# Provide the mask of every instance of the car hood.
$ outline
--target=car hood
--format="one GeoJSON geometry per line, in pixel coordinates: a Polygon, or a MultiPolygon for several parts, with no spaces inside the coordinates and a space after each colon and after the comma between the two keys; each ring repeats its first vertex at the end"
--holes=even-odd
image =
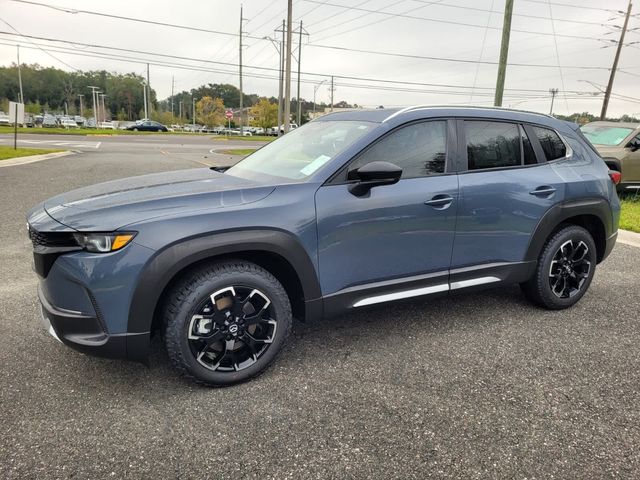
{"type": "Polygon", "coordinates": [[[59,222],[71,228],[82,231],[112,231],[130,224],[160,216],[186,213],[192,211],[235,207],[264,199],[274,190],[276,186],[267,186],[224,174],[208,169],[189,169],[127,178],[103,183],[71,191],[44,201],[44,208],[49,215],[59,222]]]}

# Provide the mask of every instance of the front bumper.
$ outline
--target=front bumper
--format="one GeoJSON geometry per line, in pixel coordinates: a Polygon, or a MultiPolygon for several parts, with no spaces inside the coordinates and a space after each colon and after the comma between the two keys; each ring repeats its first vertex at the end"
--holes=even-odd
{"type": "Polygon", "coordinates": [[[84,353],[96,356],[111,358],[126,358],[126,345],[127,335],[109,335],[105,330],[97,314],[69,310],[54,306],[46,298],[41,287],[38,286],[38,295],[42,311],[42,321],[44,326],[53,337],[67,346],[84,353]]]}

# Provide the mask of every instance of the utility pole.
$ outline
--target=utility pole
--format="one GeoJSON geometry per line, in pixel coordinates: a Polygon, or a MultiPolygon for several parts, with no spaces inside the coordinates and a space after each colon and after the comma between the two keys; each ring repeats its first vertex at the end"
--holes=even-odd
{"type": "Polygon", "coordinates": [[[182,118],[183,116],[182,112],[183,104],[183,100],[179,101],[179,113],[180,123],[182,122],[182,118]]]}
{"type": "Polygon", "coordinates": [[[606,89],[601,112],[600,120],[605,120],[609,102],[616,73],[620,56],[624,41],[632,8],[632,1],[629,0],[629,2],[623,26],[621,32],[619,43],[618,43],[613,65],[611,71],[609,81],[606,89]]]}
{"type": "Polygon", "coordinates": [[[279,82],[278,105],[277,134],[277,136],[281,136],[280,126],[283,125],[283,85],[284,77],[285,55],[285,40],[286,24],[283,18],[281,29],[276,29],[275,32],[282,34],[282,38],[279,44],[279,82]]]}
{"type": "Polygon", "coordinates": [[[145,114],[148,110],[148,114],[151,115],[151,101],[150,82],[149,63],[147,63],[147,80],[146,87],[148,90],[146,97],[148,105],[147,106],[145,114]]]}
{"type": "Polygon", "coordinates": [[[290,119],[291,111],[290,107],[291,93],[291,62],[292,50],[291,46],[292,40],[292,0],[288,0],[286,34],[286,61],[284,103],[284,116],[283,120],[284,124],[284,133],[288,133],[290,126],[290,119]]]}
{"type": "Polygon", "coordinates": [[[146,82],[142,81],[143,91],[143,95],[144,113],[145,119],[149,119],[148,114],[147,95],[147,89],[146,82]]]}
{"type": "Polygon", "coordinates": [[[172,119],[173,121],[174,113],[174,84],[175,86],[174,76],[172,76],[172,80],[171,97],[171,113],[172,119]]]}
{"type": "Polygon", "coordinates": [[[242,69],[243,59],[242,61],[243,47],[243,21],[247,19],[243,19],[243,6],[241,3],[240,14],[239,39],[239,102],[240,116],[239,114],[240,122],[240,135],[243,135],[244,122],[243,103],[243,86],[242,79],[243,81],[242,69]]]}
{"type": "Polygon", "coordinates": [[[20,47],[21,46],[17,45],[17,55],[18,75],[19,82],[20,98],[20,103],[25,103],[24,99],[22,81],[21,74],[20,53],[20,47]]]}
{"type": "Polygon", "coordinates": [[[300,80],[301,66],[301,61],[302,39],[302,34],[308,35],[308,32],[303,30],[303,23],[301,19],[299,29],[299,34],[298,55],[297,86],[297,121],[297,125],[300,126],[301,124],[301,109],[300,90],[300,86],[301,78],[300,80]]]}
{"type": "Polygon", "coordinates": [[[508,56],[513,7],[514,0],[506,0],[503,23],[503,27],[501,45],[498,74],[494,102],[494,106],[498,107],[502,106],[508,56]]]}
{"type": "Polygon", "coordinates": [[[95,93],[98,88],[99,87],[93,86],[89,86],[87,87],[92,89],[92,103],[93,105],[94,121],[97,129],[97,120],[96,101],[96,93],[95,93]]]}
{"type": "Polygon", "coordinates": [[[333,112],[334,98],[334,89],[335,91],[334,84],[334,76],[331,76],[330,96],[330,111],[333,112]]]}
{"type": "Polygon", "coordinates": [[[83,117],[83,99],[84,95],[82,94],[78,94],[80,105],[80,116],[83,117]]]}
{"type": "Polygon", "coordinates": [[[559,91],[557,88],[553,88],[548,91],[551,93],[552,97],[551,101],[550,114],[551,115],[553,114],[553,110],[554,102],[555,98],[559,91]]]}
{"type": "Polygon", "coordinates": [[[192,97],[192,124],[195,128],[195,97],[192,97]]]}
{"type": "Polygon", "coordinates": [[[101,121],[105,122],[106,120],[106,114],[105,97],[108,95],[104,94],[101,94],[102,106],[102,116],[103,120],[101,121]]]}

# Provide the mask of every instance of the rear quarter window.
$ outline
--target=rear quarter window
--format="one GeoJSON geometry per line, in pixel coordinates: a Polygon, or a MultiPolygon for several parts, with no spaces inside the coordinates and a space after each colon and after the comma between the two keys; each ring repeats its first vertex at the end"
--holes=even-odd
{"type": "Polygon", "coordinates": [[[547,161],[550,161],[562,158],[566,156],[567,152],[566,146],[555,131],[546,128],[533,126],[532,128],[536,135],[544,152],[547,161]]]}

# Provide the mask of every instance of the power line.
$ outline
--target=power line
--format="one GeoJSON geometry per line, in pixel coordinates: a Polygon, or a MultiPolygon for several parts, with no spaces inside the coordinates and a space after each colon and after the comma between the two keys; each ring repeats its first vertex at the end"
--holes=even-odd
{"type": "MultiPolygon", "coordinates": [[[[485,12],[503,15],[504,11],[493,10],[493,7],[488,9],[444,3],[440,3],[437,5],[445,7],[473,11],[485,12]]],[[[579,20],[560,18],[556,18],[555,21],[558,21],[571,23],[588,25],[605,26],[600,22],[595,22],[591,21],[579,20]]],[[[513,13],[513,16],[528,18],[547,20],[551,20],[549,17],[518,13],[513,13]]],[[[431,3],[427,0],[412,0],[421,3],[431,3]]]]}
{"type": "MultiPolygon", "coordinates": [[[[15,31],[18,35],[30,43],[37,45],[29,40],[28,36],[24,35],[4,19],[0,18],[0,20],[10,28],[15,31]]],[[[79,71],[78,69],[67,63],[58,58],[52,54],[42,49],[41,50],[46,54],[60,63],[72,69],[72,70],[79,71]]]]}
{"type": "MultiPolygon", "coordinates": [[[[345,33],[351,33],[358,30],[390,20],[393,17],[383,17],[383,18],[358,26],[337,33],[333,33],[327,36],[321,38],[316,41],[321,41],[341,35],[345,33]]],[[[428,5],[435,4],[440,2],[443,0],[437,0],[435,1],[429,2],[425,5],[421,5],[412,8],[401,13],[407,14],[425,7],[428,5]]],[[[321,30],[315,33],[317,34],[328,29],[342,25],[353,20],[349,20],[339,24],[328,27],[321,30]]],[[[389,8],[403,2],[400,1],[384,7],[385,8],[389,8]]],[[[358,20],[368,15],[370,14],[364,14],[359,17],[358,20]]],[[[376,11],[380,12],[381,10],[376,11]]]]}
{"type": "MultiPolygon", "coordinates": [[[[348,6],[332,3],[324,3],[324,5],[350,10],[360,11],[370,13],[376,13],[398,18],[405,18],[426,21],[441,24],[449,24],[453,25],[484,29],[487,28],[483,25],[447,20],[404,14],[372,10],[359,7],[348,6]]],[[[557,36],[561,37],[595,41],[604,41],[598,38],[563,34],[557,34],[557,36]]],[[[512,29],[513,32],[548,36],[552,36],[554,34],[543,32],[538,32],[523,30],[512,29]]],[[[313,3],[318,3],[320,0],[304,0],[302,1],[313,3]]],[[[489,27],[490,29],[497,30],[502,30],[500,27],[489,27]]],[[[11,0],[15,2],[20,0],[11,0]]]]}
{"type": "MultiPolygon", "coordinates": [[[[69,13],[83,13],[120,19],[130,21],[164,26],[168,27],[223,35],[237,37],[238,33],[231,33],[167,23],[135,18],[119,16],[83,10],[71,10],[51,5],[41,4],[27,0],[9,0],[15,2],[43,6],[69,13]]],[[[475,63],[471,60],[455,59],[451,58],[415,55],[389,52],[384,52],[358,49],[313,43],[308,43],[310,47],[320,48],[339,51],[347,51],[361,53],[374,54],[384,56],[394,56],[400,58],[425,59],[425,60],[444,61],[459,63],[475,63]]],[[[514,63],[510,66],[526,67],[527,66],[541,68],[557,68],[556,66],[540,64],[518,64],[514,63]]],[[[595,69],[608,70],[608,67],[594,67],[566,66],[563,68],[595,69]]],[[[244,37],[265,42],[265,38],[247,35],[244,37]]],[[[571,38],[595,40],[588,37],[573,36],[561,35],[571,38]]],[[[540,32],[520,31],[518,32],[536,35],[540,32]]],[[[481,25],[469,25],[474,27],[483,28],[487,28],[481,25]]],[[[483,63],[497,65],[497,62],[483,62],[483,63]]]]}
{"type": "MultiPolygon", "coordinates": [[[[223,62],[191,57],[178,56],[174,55],[137,50],[94,44],[82,43],[71,41],[35,36],[29,36],[34,39],[73,45],[80,45],[86,48],[96,48],[134,54],[169,58],[173,60],[200,62],[237,68],[239,63],[223,62]]],[[[405,81],[392,80],[367,77],[340,75],[332,75],[336,78],[341,79],[385,83],[391,83],[418,86],[423,86],[445,88],[469,89],[470,87],[463,85],[405,81]]],[[[261,70],[269,72],[279,72],[279,69],[245,64],[244,67],[252,69],[261,70]]],[[[325,73],[311,72],[300,72],[305,75],[328,78],[330,75],[325,73]]],[[[546,90],[540,89],[507,89],[505,90],[532,92],[546,92],[546,90]]],[[[494,87],[475,87],[475,89],[492,91],[494,87]]],[[[139,59],[141,63],[154,63],[143,57],[139,59]]],[[[101,52],[96,52],[90,51],[86,53],[102,55],[111,55],[101,52]]],[[[6,32],[0,31],[0,34],[14,36],[11,32],[6,32]]],[[[553,68],[557,68],[555,65],[549,65],[553,68]]],[[[78,53],[76,50],[70,53],[78,53]]],[[[41,45],[48,48],[48,45],[41,45]]],[[[192,64],[188,67],[195,67],[192,64]]]]}
{"type": "MultiPolygon", "coordinates": [[[[468,59],[460,59],[419,55],[367,50],[336,46],[308,43],[307,46],[312,47],[335,50],[395,57],[438,61],[469,64],[498,65],[498,62],[490,61],[480,61],[468,59]]],[[[22,37],[54,42],[66,43],[73,45],[81,45],[86,47],[110,49],[127,52],[140,53],[158,56],[163,56],[172,58],[237,66],[236,64],[203,59],[196,59],[188,57],[148,52],[137,51],[137,50],[83,43],[81,42],[56,39],[31,35],[20,34],[22,37]]],[[[544,64],[515,63],[509,63],[509,67],[538,68],[558,68],[558,65],[544,64]]],[[[594,66],[566,65],[562,67],[568,69],[591,70],[600,70],[609,71],[609,67],[594,66]]],[[[272,68],[256,66],[252,68],[260,68],[268,70],[277,70],[272,68]]],[[[12,33],[0,31],[0,34],[16,35],[12,33]]],[[[638,68],[636,67],[625,67],[628,68],[638,68]]]]}
{"type": "MultiPolygon", "coordinates": [[[[590,10],[603,11],[613,13],[619,13],[624,14],[625,12],[620,10],[610,9],[580,5],[567,4],[563,3],[551,3],[552,6],[557,6],[574,8],[579,9],[590,10]]],[[[543,4],[547,5],[549,3],[544,0],[523,0],[524,2],[543,4]]]]}
{"type": "MultiPolygon", "coordinates": [[[[568,114],[570,112],[566,94],[565,91],[565,86],[564,77],[561,65],[560,56],[558,45],[557,38],[555,34],[555,25],[553,19],[552,5],[550,1],[551,0],[547,0],[548,4],[549,12],[551,23],[552,30],[554,34],[554,41],[556,57],[561,82],[563,98],[564,98],[566,108],[568,114]]],[[[557,94],[557,88],[556,91],[557,94]]]]}

